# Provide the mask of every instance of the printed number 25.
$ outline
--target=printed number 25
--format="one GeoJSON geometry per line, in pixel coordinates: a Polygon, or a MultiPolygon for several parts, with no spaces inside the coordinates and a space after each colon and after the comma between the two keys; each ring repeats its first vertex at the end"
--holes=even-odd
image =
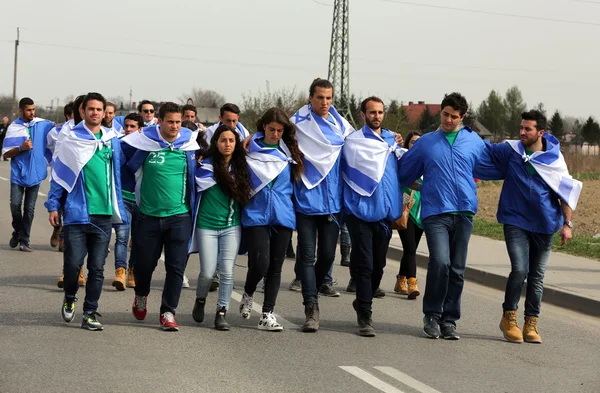
{"type": "Polygon", "coordinates": [[[148,162],[152,164],[163,164],[165,161],[165,157],[163,152],[151,152],[150,154],[150,158],[148,162]]]}

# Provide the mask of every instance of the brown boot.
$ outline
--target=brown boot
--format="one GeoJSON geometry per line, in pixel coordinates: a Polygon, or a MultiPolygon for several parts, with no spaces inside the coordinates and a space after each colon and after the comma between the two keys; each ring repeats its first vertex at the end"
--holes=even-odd
{"type": "Polygon", "coordinates": [[[62,228],[61,226],[57,226],[59,227],[54,227],[53,232],[51,236],[50,243],[52,248],[53,247],[54,248],[58,246],[60,238],[60,235],[62,228]]]}
{"type": "Polygon", "coordinates": [[[396,278],[396,283],[394,288],[394,292],[404,295],[407,295],[408,293],[407,281],[406,276],[397,275],[396,278]]]}
{"type": "Polygon", "coordinates": [[[112,283],[112,286],[116,288],[119,291],[124,291],[126,288],[126,272],[125,268],[117,268],[115,272],[115,277],[112,283]]]}
{"type": "Polygon", "coordinates": [[[319,328],[319,304],[307,304],[305,307],[305,311],[306,321],[302,328],[302,332],[317,332],[319,328]]]}
{"type": "Polygon", "coordinates": [[[538,317],[529,316],[525,316],[525,321],[523,329],[523,337],[526,342],[531,343],[542,343],[542,339],[539,334],[537,326],[538,324],[538,317]]]}
{"type": "Polygon", "coordinates": [[[510,342],[517,343],[523,343],[523,335],[520,330],[518,325],[517,318],[517,312],[514,310],[507,310],[503,312],[503,314],[500,323],[500,330],[503,332],[504,338],[510,342]]]}
{"type": "Polygon", "coordinates": [[[64,286],[64,274],[62,274],[58,280],[57,285],[57,287],[62,289],[64,286]]]}
{"type": "Polygon", "coordinates": [[[83,272],[83,268],[82,266],[79,273],[78,282],[79,286],[85,286],[86,282],[86,279],[83,272]]]}
{"type": "Polygon", "coordinates": [[[64,252],[64,242],[63,240],[59,240],[58,247],[58,251],[60,252],[64,252]]]}
{"type": "Polygon", "coordinates": [[[129,267],[127,271],[127,287],[134,288],[135,288],[135,282],[133,268],[129,267]]]}
{"type": "Polygon", "coordinates": [[[420,295],[420,292],[418,288],[418,280],[415,278],[409,278],[408,281],[408,299],[414,300],[415,299],[420,295]]]}

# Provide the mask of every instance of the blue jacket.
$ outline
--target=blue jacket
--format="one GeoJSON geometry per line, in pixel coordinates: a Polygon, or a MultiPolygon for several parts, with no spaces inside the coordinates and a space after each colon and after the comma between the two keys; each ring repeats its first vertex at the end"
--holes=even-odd
{"type": "MultiPolygon", "coordinates": [[[[370,197],[362,196],[357,193],[344,181],[343,194],[344,213],[353,215],[362,220],[367,222],[390,221],[396,220],[402,215],[403,197],[398,181],[398,161],[395,154],[388,155],[385,171],[382,178],[374,192],[370,197]]],[[[387,142],[389,146],[393,146],[395,142],[395,137],[389,130],[382,130],[381,137],[387,142]]]]}
{"type": "Polygon", "coordinates": [[[476,187],[473,176],[473,168],[477,165],[485,151],[485,145],[481,138],[467,126],[459,131],[453,146],[448,142],[442,130],[427,133],[417,140],[413,147],[404,154],[400,161],[400,171],[399,178],[401,187],[407,187],[423,175],[423,186],[421,194],[421,218],[452,212],[469,212],[473,214],[477,213],[478,203],[476,195],[476,187]]]}
{"type": "MultiPolygon", "coordinates": [[[[69,193],[61,186],[53,180],[50,181],[50,189],[47,200],[44,204],[48,212],[57,211],[63,208],[64,214],[64,225],[85,224],[89,224],[90,222],[88,211],[84,174],[82,169],[72,191],[69,193]]],[[[127,216],[122,197],[121,180],[121,167],[125,162],[119,139],[116,137],[111,139],[111,144],[113,151],[113,158],[112,165],[114,185],[119,213],[123,223],[127,223],[127,216]]]]}
{"type": "Polygon", "coordinates": [[[293,199],[295,211],[307,215],[329,215],[341,212],[342,189],[341,164],[341,151],[340,155],[328,174],[319,185],[309,191],[302,181],[294,181],[293,199]]]}
{"type": "MultiPolygon", "coordinates": [[[[31,129],[31,139],[33,148],[27,151],[23,151],[19,153],[11,159],[11,183],[24,187],[32,187],[40,184],[47,176],[47,169],[51,155],[47,150],[47,135],[55,125],[53,122],[45,120],[35,123],[31,129]]],[[[10,138],[5,138],[4,145],[10,144],[10,138]]],[[[19,146],[27,139],[23,138],[19,146]]],[[[22,121],[21,117],[14,122],[22,121]]]]}
{"type": "MultiPolygon", "coordinates": [[[[484,155],[481,163],[474,172],[475,176],[484,180],[491,180],[504,179],[497,212],[497,220],[501,223],[516,226],[527,231],[543,234],[552,234],[559,230],[564,224],[561,205],[558,196],[545,182],[538,173],[530,174],[520,154],[515,151],[509,143],[492,144],[486,142],[488,154],[484,155]],[[500,176],[486,169],[493,166],[500,172],[500,176]]],[[[544,144],[549,150],[551,141],[544,139],[544,144]]]]}
{"type": "Polygon", "coordinates": [[[268,185],[263,188],[256,194],[252,198],[249,203],[242,208],[242,225],[245,227],[260,226],[283,226],[294,230],[296,226],[296,220],[292,198],[293,191],[292,176],[292,169],[291,164],[284,169],[274,181],[272,186],[268,185]]]}
{"type": "MultiPolygon", "coordinates": [[[[121,169],[121,180],[122,190],[130,192],[135,192],[135,188],[136,184],[135,179],[135,174],[129,166],[123,165],[121,169]]],[[[130,146],[124,142],[120,138],[121,148],[125,154],[126,151],[125,157],[127,160],[127,155],[133,156],[135,149],[130,146]]]]}

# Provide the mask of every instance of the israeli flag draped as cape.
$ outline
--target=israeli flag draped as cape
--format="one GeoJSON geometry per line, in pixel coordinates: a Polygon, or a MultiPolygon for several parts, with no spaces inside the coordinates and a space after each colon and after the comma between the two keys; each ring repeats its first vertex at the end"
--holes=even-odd
{"type": "MultiPolygon", "coordinates": [[[[72,129],[68,130],[63,129],[58,135],[52,166],[52,179],[70,193],[73,189],[82,170],[98,149],[104,146],[111,148],[111,140],[117,136],[114,130],[101,127],[102,136],[100,140],[97,140],[92,132],[82,122],[72,129]]],[[[115,184],[113,179],[113,189],[115,184]]],[[[119,206],[114,203],[113,206],[119,206]]]]}
{"type": "MultiPolygon", "coordinates": [[[[206,131],[205,135],[205,139],[210,145],[210,142],[217,128],[223,124],[219,122],[207,128],[206,131]]],[[[238,122],[236,126],[236,129],[239,135],[241,140],[243,140],[249,136],[250,136],[250,132],[244,127],[242,123],[238,122]]]]}
{"type": "Polygon", "coordinates": [[[333,118],[336,124],[333,124],[329,121],[317,115],[312,112],[312,107],[310,104],[304,106],[293,115],[290,120],[296,127],[296,137],[300,149],[304,155],[304,163],[305,169],[302,175],[302,180],[304,184],[309,190],[319,185],[328,174],[336,162],[344,144],[344,138],[351,132],[355,130],[337,111],[332,104],[330,108],[329,113],[333,118]]]}
{"type": "Polygon", "coordinates": [[[344,180],[352,190],[364,197],[370,197],[376,189],[384,174],[389,155],[395,153],[398,160],[402,153],[398,145],[395,143],[391,146],[378,134],[365,125],[361,130],[357,130],[348,135],[345,140],[345,144],[343,149],[342,176],[344,180]]]}
{"type": "Polygon", "coordinates": [[[64,123],[55,127],[48,133],[47,138],[47,146],[48,150],[52,153],[52,160],[54,159],[54,155],[56,144],[58,139],[58,135],[64,130],[71,130],[75,126],[73,118],[64,123]]]}
{"type": "Polygon", "coordinates": [[[196,136],[197,134],[186,128],[182,127],[176,140],[172,142],[167,142],[160,134],[160,125],[144,128],[143,128],[142,132],[134,132],[124,137],[122,140],[136,149],[148,152],[154,152],[169,148],[172,150],[193,151],[199,150],[200,148],[196,141],[196,136]]]}
{"type": "Polygon", "coordinates": [[[257,141],[265,136],[262,132],[257,132],[250,142],[249,151],[246,156],[246,160],[250,171],[250,179],[252,190],[252,196],[259,192],[274,179],[278,177],[285,168],[291,163],[295,164],[292,158],[289,149],[286,145],[283,140],[279,140],[279,148],[264,147],[259,145],[257,141]]]}
{"type": "Polygon", "coordinates": [[[573,179],[569,172],[563,156],[560,150],[560,143],[552,134],[544,134],[543,137],[546,141],[547,150],[535,152],[530,156],[526,154],[524,145],[519,140],[506,140],[518,154],[520,154],[524,162],[529,162],[550,188],[557,193],[561,200],[568,204],[571,209],[575,211],[582,188],[583,183],[577,180],[573,179]]]}
{"type": "Polygon", "coordinates": [[[26,122],[20,117],[10,124],[7,129],[2,147],[2,155],[9,151],[19,147],[27,140],[30,139],[28,128],[33,126],[38,123],[45,120],[41,118],[35,118],[29,122],[26,122]]]}
{"type": "Polygon", "coordinates": [[[198,246],[196,236],[196,231],[198,212],[199,211],[202,193],[216,184],[214,176],[214,170],[212,162],[212,159],[209,158],[202,161],[199,168],[196,169],[196,178],[195,176],[197,197],[196,200],[196,207],[193,218],[193,231],[188,250],[188,254],[194,253],[198,252],[198,246]]]}

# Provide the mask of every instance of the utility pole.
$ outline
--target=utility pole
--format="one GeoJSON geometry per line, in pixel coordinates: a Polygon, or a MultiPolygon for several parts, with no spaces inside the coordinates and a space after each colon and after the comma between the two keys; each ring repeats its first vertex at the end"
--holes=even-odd
{"type": "Polygon", "coordinates": [[[17,105],[16,98],[17,72],[18,49],[19,43],[19,38],[20,34],[18,26],[17,28],[17,38],[15,42],[14,64],[13,86],[13,116],[16,116],[16,109],[17,105]]]}
{"type": "Polygon", "coordinates": [[[334,0],[334,8],[328,74],[328,80],[334,85],[334,96],[337,109],[349,122],[353,122],[352,114],[350,108],[349,58],[349,0],[334,0]]]}

